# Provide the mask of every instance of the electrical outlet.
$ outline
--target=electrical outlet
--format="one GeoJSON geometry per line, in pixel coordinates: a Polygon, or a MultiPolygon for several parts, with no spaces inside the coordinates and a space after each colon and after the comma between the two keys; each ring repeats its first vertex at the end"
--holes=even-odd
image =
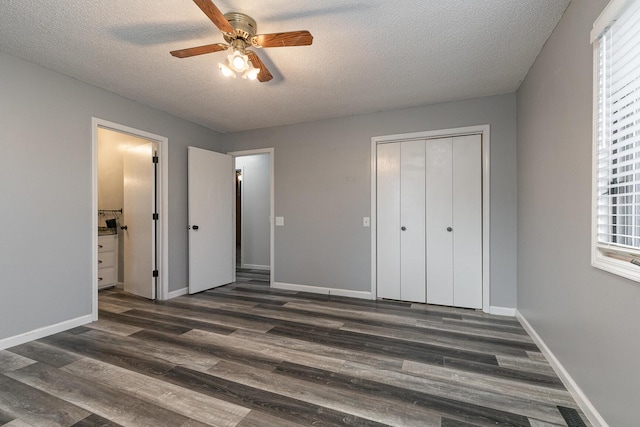
{"type": "Polygon", "coordinates": [[[275,226],[284,226],[284,217],[280,216],[276,216],[275,226]]]}

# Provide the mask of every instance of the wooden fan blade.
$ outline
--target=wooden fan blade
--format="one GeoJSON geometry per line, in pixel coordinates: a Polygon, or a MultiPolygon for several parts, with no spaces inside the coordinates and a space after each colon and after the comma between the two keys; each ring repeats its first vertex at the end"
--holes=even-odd
{"type": "Polygon", "coordinates": [[[251,40],[252,45],[265,48],[274,47],[297,46],[312,45],[313,37],[308,30],[302,30],[300,31],[295,31],[279,33],[265,34],[255,35],[251,40]]]}
{"type": "Polygon", "coordinates": [[[260,69],[260,71],[257,77],[258,81],[262,82],[266,82],[272,79],[273,77],[262,61],[260,59],[255,52],[251,51],[246,51],[247,56],[254,67],[260,69]]]}
{"type": "Polygon", "coordinates": [[[196,47],[172,51],[169,53],[175,57],[183,58],[206,54],[225,50],[230,46],[222,43],[216,43],[218,44],[213,44],[196,47]]]}
{"type": "Polygon", "coordinates": [[[220,11],[211,0],[193,0],[196,4],[209,18],[222,32],[227,33],[235,33],[235,30],[220,11]]]}

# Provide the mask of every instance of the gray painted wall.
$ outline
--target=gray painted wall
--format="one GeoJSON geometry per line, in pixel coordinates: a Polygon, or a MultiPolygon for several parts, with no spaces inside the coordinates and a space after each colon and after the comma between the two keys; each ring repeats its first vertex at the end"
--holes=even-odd
{"type": "Polygon", "coordinates": [[[0,52],[0,191],[3,199],[0,214],[0,282],[3,291],[0,300],[0,339],[89,314],[91,310],[91,220],[95,214],[91,209],[91,116],[169,137],[169,261],[171,291],[187,286],[187,144],[212,149],[219,148],[220,134],[207,129],[25,61],[0,52]]]}
{"type": "Polygon", "coordinates": [[[224,135],[227,151],[269,147],[274,147],[275,215],[285,217],[285,226],[275,228],[275,281],[288,283],[362,291],[370,291],[370,229],[362,227],[362,218],[370,215],[370,160],[370,137],[484,124],[491,124],[491,252],[492,306],[515,307],[516,301],[516,126],[516,94],[510,94],[401,110],[368,114],[224,135]]]}
{"type": "Polygon", "coordinates": [[[518,308],[546,343],[611,426],[639,425],[640,370],[637,365],[640,352],[640,323],[638,313],[640,305],[640,284],[596,269],[590,266],[592,155],[592,49],[589,36],[593,23],[609,0],[583,0],[572,2],[533,66],[518,93],[518,308]]]}
{"type": "Polygon", "coordinates": [[[236,169],[243,168],[242,189],[242,204],[243,208],[242,217],[242,255],[245,257],[241,259],[243,267],[251,268],[257,266],[270,267],[270,224],[269,220],[270,212],[270,154],[259,154],[235,158],[236,169]]]}

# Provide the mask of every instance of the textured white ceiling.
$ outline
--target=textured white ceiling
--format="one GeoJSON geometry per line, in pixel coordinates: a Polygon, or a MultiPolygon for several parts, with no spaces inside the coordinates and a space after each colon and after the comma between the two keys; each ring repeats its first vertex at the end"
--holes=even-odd
{"type": "Polygon", "coordinates": [[[270,82],[262,83],[221,77],[216,64],[225,58],[224,51],[180,60],[169,55],[172,50],[225,41],[218,29],[191,0],[0,0],[0,50],[36,63],[156,108],[222,132],[244,130],[512,92],[516,90],[571,0],[326,0],[313,2],[306,0],[265,0],[258,2],[235,0],[214,0],[223,13],[234,11],[245,13],[257,20],[259,34],[306,29],[314,35],[313,46],[261,49],[257,52],[275,78],[270,82]]]}

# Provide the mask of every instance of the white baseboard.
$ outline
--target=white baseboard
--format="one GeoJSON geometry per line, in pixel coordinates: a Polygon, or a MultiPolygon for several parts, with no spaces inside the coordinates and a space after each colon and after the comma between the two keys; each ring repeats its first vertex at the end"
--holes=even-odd
{"type": "Polygon", "coordinates": [[[273,288],[278,289],[302,292],[305,292],[321,294],[341,296],[372,300],[371,292],[365,291],[357,291],[334,288],[321,287],[286,283],[274,282],[272,286],[273,288]]]}
{"type": "Polygon", "coordinates": [[[608,427],[608,424],[593,405],[565,368],[522,314],[516,309],[516,317],[547,359],[550,364],[567,389],[585,414],[593,426],[608,427]]]}
{"type": "Polygon", "coordinates": [[[184,288],[169,292],[166,299],[168,300],[174,298],[184,295],[188,294],[188,287],[186,287],[184,288]]]}
{"type": "Polygon", "coordinates": [[[12,347],[31,341],[38,339],[80,326],[87,324],[92,322],[92,314],[83,316],[40,328],[14,336],[0,340],[0,350],[12,347]]]}
{"type": "Polygon", "coordinates": [[[494,306],[490,306],[489,313],[491,314],[505,316],[515,317],[516,315],[516,310],[517,309],[513,308],[494,306]]]}
{"type": "Polygon", "coordinates": [[[245,269],[264,270],[270,270],[270,266],[266,265],[262,265],[246,264],[241,264],[241,268],[245,269]]]}

